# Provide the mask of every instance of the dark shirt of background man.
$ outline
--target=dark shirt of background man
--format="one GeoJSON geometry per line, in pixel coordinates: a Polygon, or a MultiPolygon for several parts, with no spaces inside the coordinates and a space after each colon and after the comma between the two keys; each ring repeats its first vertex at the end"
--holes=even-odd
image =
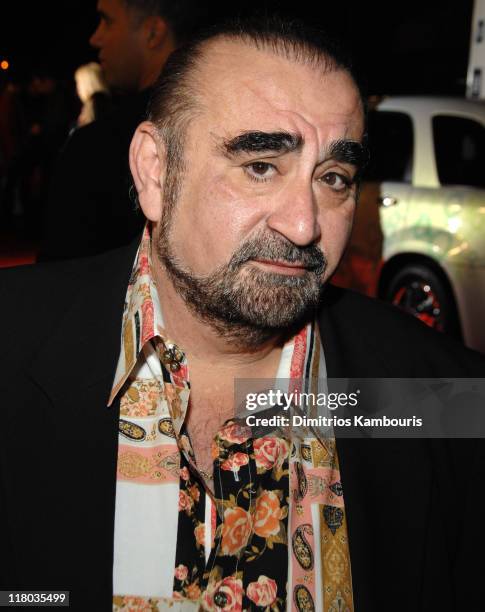
{"type": "Polygon", "coordinates": [[[99,24],[89,42],[99,50],[99,58],[108,84],[112,90],[123,94],[118,108],[108,117],[76,130],[66,144],[59,158],[52,182],[44,228],[44,241],[38,260],[65,259],[96,254],[128,244],[142,229],[144,219],[137,209],[130,194],[130,178],[128,162],[129,145],[136,126],[144,119],[151,88],[169,55],[178,43],[187,39],[197,23],[197,12],[194,0],[160,0],[157,7],[147,0],[98,0],[99,24]]]}
{"type": "Polygon", "coordinates": [[[108,117],[94,122],[75,131],[67,143],[58,161],[51,188],[45,231],[45,242],[39,259],[62,259],[92,255],[127,244],[141,231],[144,221],[130,196],[130,182],[128,170],[128,152],[132,136],[137,126],[143,119],[149,96],[149,89],[122,101],[121,106],[108,117]]]}

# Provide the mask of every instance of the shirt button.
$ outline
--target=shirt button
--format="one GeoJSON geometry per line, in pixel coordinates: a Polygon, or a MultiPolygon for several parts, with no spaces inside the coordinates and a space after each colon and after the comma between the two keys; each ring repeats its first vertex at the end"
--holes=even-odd
{"type": "Polygon", "coordinates": [[[213,600],[216,606],[222,608],[226,607],[227,601],[227,597],[225,593],[220,591],[217,591],[214,596],[213,600]]]}
{"type": "Polygon", "coordinates": [[[161,359],[163,363],[169,367],[172,372],[178,371],[181,367],[181,363],[184,359],[184,354],[175,345],[167,347],[165,344],[161,359]]]}
{"type": "Polygon", "coordinates": [[[178,362],[182,362],[184,358],[184,354],[177,348],[174,347],[173,352],[174,360],[178,362]]]}

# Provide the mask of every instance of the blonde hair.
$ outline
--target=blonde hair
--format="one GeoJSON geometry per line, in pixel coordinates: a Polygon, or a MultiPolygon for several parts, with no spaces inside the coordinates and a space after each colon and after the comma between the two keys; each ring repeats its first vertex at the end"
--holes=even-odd
{"type": "Polygon", "coordinates": [[[96,93],[109,91],[103,76],[101,67],[97,62],[92,62],[81,66],[75,71],[74,78],[75,78],[78,95],[82,102],[85,103],[96,93]]]}

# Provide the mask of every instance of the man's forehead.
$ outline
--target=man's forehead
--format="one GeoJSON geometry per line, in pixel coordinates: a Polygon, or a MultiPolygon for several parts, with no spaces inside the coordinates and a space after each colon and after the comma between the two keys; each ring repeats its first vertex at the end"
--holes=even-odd
{"type": "Polygon", "coordinates": [[[207,42],[204,48],[203,57],[201,68],[204,78],[216,84],[224,84],[229,79],[234,79],[242,84],[250,79],[254,83],[269,76],[276,77],[280,74],[290,71],[294,63],[267,48],[258,48],[252,43],[237,39],[218,38],[207,42]]]}
{"type": "Polygon", "coordinates": [[[127,6],[124,0],[98,0],[97,5],[97,11],[109,15],[113,14],[118,13],[122,11],[126,12],[127,6]]]}
{"type": "MultiPolygon", "coordinates": [[[[242,41],[230,40],[217,40],[210,43],[204,54],[204,58],[199,75],[208,107],[219,120],[235,120],[239,123],[250,122],[259,123],[259,129],[272,129],[279,128],[294,131],[306,131],[305,126],[317,126],[325,122],[361,126],[363,114],[360,96],[353,80],[345,70],[326,70],[322,67],[293,61],[268,50],[262,50],[242,41]]],[[[251,127],[242,125],[242,129],[251,127]]]]}

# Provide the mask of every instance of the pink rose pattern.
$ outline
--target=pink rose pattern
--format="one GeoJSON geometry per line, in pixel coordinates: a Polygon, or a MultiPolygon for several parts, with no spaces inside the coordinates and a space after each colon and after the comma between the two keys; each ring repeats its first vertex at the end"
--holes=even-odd
{"type": "Polygon", "coordinates": [[[251,428],[243,424],[233,422],[229,422],[219,431],[218,435],[219,439],[232,444],[241,444],[245,442],[250,438],[251,434],[251,428]]]}
{"type": "Polygon", "coordinates": [[[259,469],[266,470],[272,470],[270,469],[280,470],[285,459],[288,455],[289,449],[289,444],[287,440],[271,436],[262,437],[253,441],[256,465],[259,469]]]}
{"type": "Polygon", "coordinates": [[[264,575],[260,575],[257,582],[253,582],[248,585],[246,594],[249,599],[259,607],[265,608],[272,605],[275,602],[277,593],[277,586],[275,581],[264,575]]]}
{"type": "Polygon", "coordinates": [[[186,491],[180,491],[179,494],[179,511],[185,511],[189,514],[194,504],[192,497],[185,492],[186,491]]]}
{"type": "Polygon", "coordinates": [[[231,576],[209,585],[204,595],[203,606],[205,610],[215,610],[222,609],[226,612],[242,612],[242,601],[244,592],[242,586],[242,581],[231,576]]]}
{"type": "Polygon", "coordinates": [[[221,429],[214,439],[214,492],[217,509],[215,526],[211,526],[212,550],[207,564],[205,557],[205,490],[198,479],[196,469],[190,469],[189,461],[193,463],[190,438],[184,426],[180,433],[184,451],[181,456],[178,539],[173,592],[185,597],[200,588],[203,610],[243,611],[262,606],[276,612],[285,608],[288,567],[288,543],[289,465],[290,445],[285,439],[269,438],[252,441],[247,428],[234,421],[229,421],[221,429]]]}
{"type": "Polygon", "coordinates": [[[185,566],[180,564],[180,565],[175,568],[175,573],[174,571],[175,576],[178,580],[182,581],[186,580],[186,579],[188,575],[188,568],[185,566]]]}
{"type": "Polygon", "coordinates": [[[234,472],[238,472],[241,467],[249,463],[249,456],[245,453],[239,453],[232,455],[221,464],[221,469],[228,471],[230,470],[234,472]]]}

